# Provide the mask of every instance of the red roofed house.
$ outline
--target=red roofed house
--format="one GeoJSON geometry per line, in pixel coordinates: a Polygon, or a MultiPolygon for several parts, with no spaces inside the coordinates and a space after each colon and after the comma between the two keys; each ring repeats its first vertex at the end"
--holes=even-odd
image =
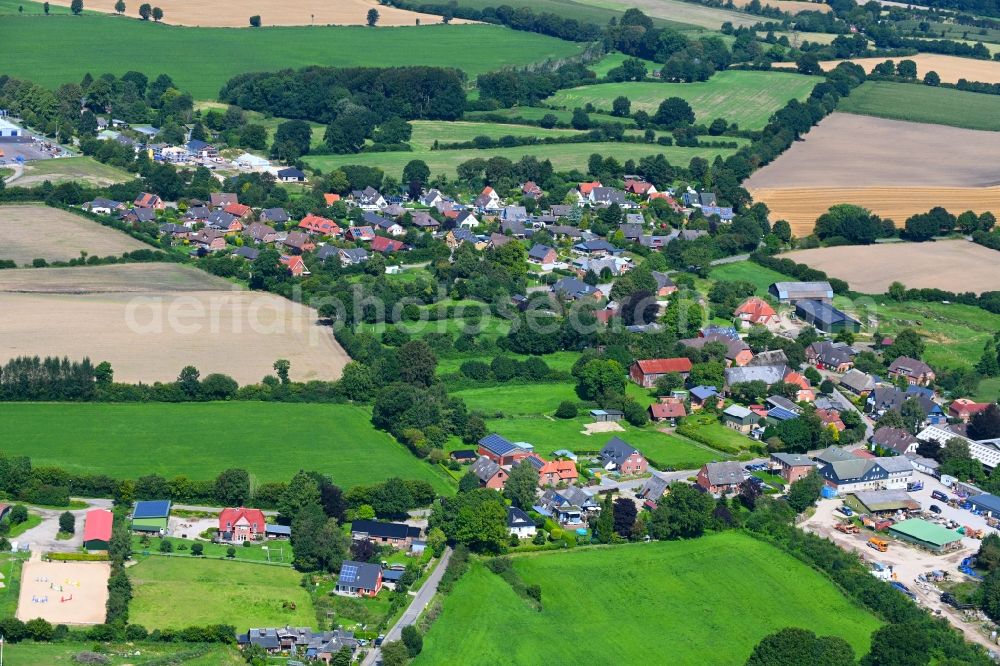
{"type": "Polygon", "coordinates": [[[166,206],[159,196],[145,192],[141,192],[135,199],[133,203],[135,207],[142,208],[151,208],[155,210],[162,210],[166,208],[166,206]]]}
{"type": "Polygon", "coordinates": [[[251,207],[240,203],[232,203],[226,206],[225,206],[223,210],[228,213],[235,216],[240,219],[249,219],[252,213],[251,207]]]}
{"type": "Polygon", "coordinates": [[[542,487],[559,484],[560,482],[575,483],[578,478],[578,474],[576,466],[574,462],[570,460],[555,460],[545,462],[539,470],[539,486],[542,487]]]}
{"type": "Polygon", "coordinates": [[[328,236],[339,235],[341,231],[340,227],[332,220],[317,215],[309,214],[299,222],[298,227],[312,235],[319,235],[328,236]]]}
{"type": "Polygon", "coordinates": [[[813,402],[815,399],[815,393],[809,381],[805,376],[798,372],[792,371],[787,374],[783,380],[785,383],[798,385],[799,389],[795,398],[795,402],[813,402]]]}
{"type": "Polygon", "coordinates": [[[990,403],[980,403],[964,398],[960,398],[953,401],[949,407],[949,416],[959,419],[964,422],[968,423],[972,416],[986,409],[990,403]]]}
{"type": "Polygon", "coordinates": [[[657,189],[650,183],[645,181],[629,179],[625,181],[625,191],[628,193],[644,196],[657,193],[657,189]]]}
{"type": "Polygon", "coordinates": [[[630,379],[644,388],[653,388],[658,378],[669,373],[679,373],[686,378],[692,367],[691,360],[683,356],[678,358],[635,360],[630,369],[630,379]]]}
{"type": "Polygon", "coordinates": [[[232,542],[240,542],[251,541],[264,537],[266,526],[265,516],[260,509],[237,508],[225,508],[219,515],[219,535],[222,540],[232,542]]]}
{"type": "Polygon", "coordinates": [[[372,241],[370,246],[373,251],[384,253],[389,253],[401,250],[404,248],[404,243],[398,240],[390,239],[380,236],[376,236],[372,241]]]}
{"type": "Polygon", "coordinates": [[[526,181],[522,186],[522,193],[527,196],[534,198],[542,196],[543,192],[542,188],[532,181],[526,181]]]}
{"type": "Polygon", "coordinates": [[[88,550],[108,550],[112,532],[113,516],[112,511],[105,509],[92,509],[86,513],[83,537],[83,547],[88,550]]]}
{"type": "Polygon", "coordinates": [[[337,202],[341,200],[341,195],[334,193],[326,193],[323,195],[326,206],[330,206],[337,202]]]}
{"type": "Polygon", "coordinates": [[[580,194],[584,197],[589,196],[590,192],[596,187],[602,187],[602,183],[599,181],[595,181],[591,182],[586,182],[578,184],[578,190],[580,194]]]}
{"type": "Polygon", "coordinates": [[[310,274],[304,263],[304,261],[300,255],[287,255],[280,258],[280,262],[288,268],[293,277],[299,277],[310,274]]]}
{"type": "Polygon", "coordinates": [[[846,427],[842,420],[838,411],[825,409],[816,409],[816,415],[824,426],[833,425],[839,432],[843,432],[846,428],[846,427]]]}
{"type": "Polygon", "coordinates": [[[734,315],[741,323],[745,327],[749,327],[755,325],[761,325],[765,326],[778,323],[779,319],[778,314],[770,304],[758,297],[750,297],[745,301],[735,310],[734,315]]]}
{"type": "Polygon", "coordinates": [[[682,418],[686,416],[686,411],[684,407],[683,402],[675,398],[666,398],[660,402],[650,405],[649,410],[651,419],[656,422],[674,419],[682,418]]]}

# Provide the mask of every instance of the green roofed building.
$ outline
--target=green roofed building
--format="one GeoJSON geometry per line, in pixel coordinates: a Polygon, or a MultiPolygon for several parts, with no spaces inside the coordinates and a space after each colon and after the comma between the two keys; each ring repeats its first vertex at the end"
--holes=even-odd
{"type": "Polygon", "coordinates": [[[889,528],[889,532],[895,537],[901,540],[906,541],[938,553],[944,552],[960,547],[962,535],[957,532],[921,519],[909,519],[893,525],[889,528]]]}
{"type": "Polygon", "coordinates": [[[152,532],[166,534],[168,530],[168,522],[171,505],[170,500],[156,500],[152,501],[137,501],[134,508],[132,518],[132,530],[140,532],[152,532]]]}

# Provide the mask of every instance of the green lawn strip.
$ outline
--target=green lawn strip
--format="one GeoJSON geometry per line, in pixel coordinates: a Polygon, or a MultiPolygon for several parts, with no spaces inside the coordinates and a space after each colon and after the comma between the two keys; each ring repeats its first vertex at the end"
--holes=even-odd
{"type": "MultiPolygon", "coordinates": [[[[612,18],[619,19],[624,9],[613,5],[605,5],[599,2],[583,2],[572,0],[512,0],[503,4],[514,7],[527,7],[538,13],[553,13],[559,16],[570,16],[581,22],[594,23],[602,26],[607,24],[612,18]]],[[[671,27],[678,30],[688,30],[697,31],[702,30],[698,26],[673,20],[655,18],[654,23],[663,27],[671,27]]],[[[459,0],[459,6],[480,9],[498,6],[495,0],[459,0]]]]}
{"type": "Polygon", "coordinates": [[[888,82],[865,82],[848,96],[841,99],[837,110],[852,113],[915,122],[938,124],[970,129],[1000,131],[1000,96],[923,85],[888,82]]]}
{"type": "Polygon", "coordinates": [[[425,636],[423,653],[413,662],[418,666],[441,663],[533,665],[553,663],[553,655],[596,664],[644,663],[650,659],[650,636],[669,637],[671,663],[742,664],[763,636],[788,626],[806,627],[820,635],[838,635],[850,643],[857,657],[867,652],[871,634],[880,624],[877,619],[845,598],[826,577],[772,546],[733,531],[692,540],[541,553],[515,557],[513,566],[527,584],[540,584],[543,610],[535,611],[501,579],[476,562],[443,602],[443,612],[425,636]],[[725,590],[726,604],[706,590],[725,590]],[[614,627],[614,631],[595,631],[595,626],[614,627]],[[517,641],[505,638],[515,628],[517,641]]]}
{"type": "Polygon", "coordinates": [[[734,453],[747,450],[750,446],[759,445],[759,443],[736,431],[721,424],[713,414],[697,414],[686,418],[683,423],[679,434],[689,436],[694,440],[725,452],[734,453]]]}
{"type": "Polygon", "coordinates": [[[148,557],[127,570],[132,583],[134,597],[130,605],[130,621],[149,628],[180,628],[188,626],[225,623],[241,628],[269,626],[314,626],[316,621],[309,593],[299,585],[301,574],[289,568],[250,563],[176,557],[148,557]]]}
{"type": "Polygon", "coordinates": [[[187,28],[104,15],[62,16],[1,16],[0,31],[4,36],[4,73],[26,78],[51,88],[80,81],[86,73],[121,75],[130,70],[140,70],[153,78],[160,73],[169,74],[183,91],[189,92],[197,99],[215,99],[224,82],[239,73],[316,66],[383,66],[422,65],[453,67],[459,64],[471,78],[483,72],[579,54],[586,45],[493,25],[436,25],[403,27],[321,26],[246,28],[187,28]],[[38,49],[39,34],[45,34],[46,49],[38,49]],[[495,48],[468,48],[468,44],[499,45],[495,48]]]}
{"type": "Polygon", "coordinates": [[[13,539],[18,537],[28,530],[36,527],[41,524],[42,520],[41,516],[33,512],[29,512],[27,520],[21,523],[13,524],[11,525],[10,529],[6,535],[8,539],[13,539]]]}
{"type": "Polygon", "coordinates": [[[274,540],[259,542],[251,542],[250,546],[234,545],[174,537],[150,537],[148,545],[143,545],[139,535],[133,535],[132,542],[133,554],[138,557],[197,557],[191,554],[191,547],[195,542],[203,546],[203,554],[199,559],[218,559],[229,560],[227,552],[229,547],[235,548],[235,555],[233,561],[270,563],[277,565],[291,566],[293,550],[289,540],[274,540]],[[162,541],[170,542],[172,550],[166,556],[159,549],[162,541]]]}
{"type": "MultiPolygon", "coordinates": [[[[499,109],[491,111],[469,112],[464,115],[465,120],[473,120],[487,116],[502,116],[515,121],[520,120],[539,121],[547,115],[553,115],[559,123],[570,123],[572,119],[572,110],[556,109],[526,106],[518,106],[508,109],[499,109]]],[[[629,126],[634,126],[634,121],[630,118],[617,117],[609,114],[597,113],[588,114],[591,121],[597,121],[607,123],[617,123],[629,126]]]]}
{"type": "Polygon", "coordinates": [[[574,384],[570,382],[551,382],[549,383],[511,383],[481,388],[465,389],[457,391],[451,394],[463,399],[470,410],[478,410],[488,414],[499,412],[505,415],[552,414],[562,401],[578,402],[574,384]]]}
{"type": "Polygon", "coordinates": [[[496,140],[505,136],[526,137],[562,137],[580,135],[581,131],[569,129],[546,129],[534,126],[499,123],[456,121],[413,121],[413,133],[409,144],[417,151],[430,150],[435,141],[445,144],[470,141],[479,136],[486,136],[496,140]]]}
{"type": "Polygon", "coordinates": [[[544,456],[550,456],[552,452],[561,449],[576,451],[599,451],[613,437],[619,437],[639,449],[655,466],[679,469],[694,469],[700,467],[703,463],[726,458],[726,454],[708,448],[695,442],[658,431],[653,424],[644,428],[636,428],[622,422],[623,432],[598,433],[593,435],[582,434],[584,424],[591,422],[589,416],[566,420],[538,416],[494,419],[487,420],[487,428],[500,434],[512,441],[524,441],[533,445],[536,452],[544,456]]]}
{"type": "Polygon", "coordinates": [[[764,297],[768,292],[768,288],[773,282],[795,280],[790,277],[748,260],[718,265],[710,270],[709,276],[714,281],[745,281],[753,283],[756,287],[756,294],[764,297]]]}
{"type": "Polygon", "coordinates": [[[664,99],[671,97],[684,98],[694,110],[697,122],[706,123],[721,117],[732,123],[738,123],[741,129],[761,129],[773,113],[783,107],[792,99],[805,100],[819,78],[787,73],[731,70],[717,73],[707,81],[691,83],[636,82],[607,83],[560,90],[544,101],[549,105],[571,109],[591,103],[600,111],[610,111],[612,101],[619,96],[629,97],[633,111],[644,110],[653,114],[664,99]]]}
{"type": "Polygon", "coordinates": [[[1000,396],[1000,377],[991,377],[981,381],[978,387],[976,394],[974,398],[979,401],[996,401],[1000,396]]]}
{"type": "Polygon", "coordinates": [[[976,307],[954,303],[924,302],[894,302],[878,300],[868,311],[877,318],[879,331],[890,336],[905,328],[912,328],[926,338],[926,349],[922,359],[935,368],[969,368],[975,365],[981,357],[984,345],[1000,327],[1000,316],[976,307]]]}
{"type": "Polygon", "coordinates": [[[26,166],[23,179],[39,179],[43,177],[55,184],[66,182],[84,181],[96,185],[105,185],[124,182],[134,179],[134,175],[115,167],[104,164],[86,156],[73,157],[33,161],[26,166]]]}
{"type": "Polygon", "coordinates": [[[19,593],[22,568],[23,564],[28,558],[28,553],[8,553],[0,553],[0,572],[4,576],[3,580],[4,586],[0,591],[0,617],[12,617],[16,614],[19,593]]]}
{"type": "MultiPolygon", "coordinates": [[[[598,78],[605,78],[610,70],[622,65],[625,61],[634,57],[621,53],[610,53],[605,55],[602,59],[589,65],[588,68],[596,74],[598,78]]],[[[646,65],[648,75],[651,75],[654,70],[659,70],[662,65],[650,60],[638,59],[646,65]]]]}
{"type": "Polygon", "coordinates": [[[183,474],[192,479],[212,479],[226,468],[243,467],[259,482],[288,480],[303,467],[330,475],[334,482],[345,488],[379,482],[392,476],[429,481],[438,492],[452,492],[452,484],[431,465],[414,457],[405,447],[371,425],[369,409],[351,405],[288,404],[253,402],[221,402],[190,404],[147,403],[143,404],[8,404],[0,412],[0,431],[5,433],[4,451],[10,455],[31,455],[34,465],[56,465],[74,473],[107,474],[115,478],[133,478],[156,473],[168,478],[183,474]]]}
{"type": "Polygon", "coordinates": [[[643,157],[662,153],[671,164],[687,165],[693,157],[701,157],[712,161],[716,155],[725,158],[734,153],[733,149],[701,147],[660,146],[655,144],[610,142],[561,144],[524,146],[483,150],[470,149],[452,150],[367,153],[343,155],[308,155],[303,158],[308,164],[326,173],[345,165],[360,165],[380,168],[388,174],[396,177],[400,176],[405,165],[413,159],[425,160],[433,174],[454,177],[456,166],[473,158],[505,157],[515,162],[525,155],[550,160],[556,170],[585,169],[589,156],[595,153],[614,157],[622,162],[629,159],[638,160],[643,157]]]}
{"type": "Polygon", "coordinates": [[[781,476],[764,471],[758,471],[750,473],[754,476],[760,479],[769,485],[779,490],[784,489],[785,485],[786,485],[784,480],[781,476]]]}
{"type": "MultiPolygon", "coordinates": [[[[183,643],[148,643],[99,644],[102,655],[106,657],[108,666],[138,666],[170,664],[180,666],[239,666],[246,663],[236,646],[206,645],[183,643]]],[[[93,653],[96,645],[92,642],[81,643],[77,642],[38,643],[30,641],[15,643],[6,643],[4,653],[4,666],[69,666],[81,663],[75,660],[76,655],[86,652],[93,653]]]]}
{"type": "MultiPolygon", "coordinates": [[[[479,355],[473,354],[466,356],[457,355],[439,358],[437,369],[439,375],[459,372],[462,363],[471,360],[477,360],[489,364],[496,355],[504,355],[522,361],[526,360],[530,356],[519,354],[511,354],[499,350],[493,355],[479,355]]],[[[569,372],[576,361],[580,357],[579,353],[570,351],[559,351],[539,357],[552,369],[565,372],[569,372]]]]}

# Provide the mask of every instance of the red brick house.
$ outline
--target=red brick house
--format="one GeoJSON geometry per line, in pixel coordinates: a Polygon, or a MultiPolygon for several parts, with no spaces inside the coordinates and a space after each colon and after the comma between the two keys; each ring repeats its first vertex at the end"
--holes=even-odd
{"type": "Polygon", "coordinates": [[[746,476],[740,462],[730,461],[706,463],[697,474],[697,484],[704,489],[714,495],[724,495],[737,493],[746,476]]]}
{"type": "Polygon", "coordinates": [[[334,590],[336,594],[347,596],[370,597],[376,597],[384,582],[381,565],[368,563],[345,560],[342,564],[334,590]]]}
{"type": "Polygon", "coordinates": [[[523,445],[515,444],[498,434],[492,433],[479,440],[478,445],[478,454],[491,460],[497,464],[503,466],[513,465],[530,456],[534,455],[529,445],[523,445]]]}
{"type": "Polygon", "coordinates": [[[238,203],[232,203],[222,208],[225,212],[230,214],[241,220],[249,220],[252,216],[252,210],[250,206],[238,203]]]}
{"type": "Polygon", "coordinates": [[[570,460],[555,460],[545,462],[539,470],[539,486],[542,487],[559,484],[560,482],[575,483],[578,478],[578,474],[576,466],[574,462],[570,460]]]}
{"type": "Polygon", "coordinates": [[[761,325],[765,326],[778,323],[779,319],[778,314],[770,304],[761,298],[753,296],[749,298],[734,310],[734,317],[740,321],[741,325],[748,327],[755,325],[761,325]]]}
{"type": "Polygon", "coordinates": [[[312,241],[309,236],[302,232],[296,231],[288,233],[282,243],[283,245],[294,252],[300,253],[313,250],[317,247],[312,241]]]}
{"type": "Polygon", "coordinates": [[[655,194],[657,190],[654,185],[648,182],[640,180],[626,179],[624,188],[627,193],[641,196],[645,196],[655,194]]]}
{"type": "Polygon", "coordinates": [[[683,356],[675,358],[636,360],[630,368],[630,379],[644,388],[653,388],[660,377],[670,373],[678,373],[686,378],[692,368],[691,360],[683,356]]]}
{"type": "Polygon", "coordinates": [[[648,467],[648,463],[642,454],[631,445],[617,437],[612,437],[598,455],[598,459],[607,471],[616,471],[624,475],[636,475],[645,473],[648,467]]]}
{"type": "Polygon", "coordinates": [[[964,398],[960,398],[953,401],[949,407],[949,416],[968,423],[972,416],[986,409],[990,403],[980,403],[964,398]]]}
{"type": "Polygon", "coordinates": [[[674,419],[682,418],[686,416],[686,412],[683,402],[675,398],[668,398],[656,403],[650,405],[649,410],[651,420],[659,422],[674,419]]]}
{"type": "Polygon", "coordinates": [[[223,250],[226,246],[226,241],[223,233],[212,229],[204,228],[189,235],[189,239],[191,243],[210,251],[223,250]]]}
{"type": "Polygon", "coordinates": [[[138,208],[151,208],[155,210],[162,210],[166,208],[166,204],[162,201],[160,197],[154,194],[142,192],[134,200],[133,205],[138,208]]]}
{"type": "Polygon", "coordinates": [[[924,362],[919,360],[907,357],[899,357],[890,364],[888,371],[889,377],[893,378],[904,377],[909,384],[923,386],[930,384],[936,379],[936,375],[930,366],[924,362]]]}
{"type": "Polygon", "coordinates": [[[258,509],[250,509],[243,507],[237,508],[225,508],[219,515],[219,536],[221,540],[231,542],[242,542],[255,540],[264,536],[266,522],[263,512],[258,509]]]}
{"type": "Polygon", "coordinates": [[[470,471],[479,478],[481,487],[490,488],[496,490],[503,490],[509,474],[499,465],[485,456],[482,456],[471,466],[470,471]]]}
{"type": "Polygon", "coordinates": [[[804,454],[778,453],[772,453],[770,456],[770,466],[772,470],[776,470],[785,481],[790,484],[804,477],[816,468],[817,464],[804,454]]]}
{"type": "Polygon", "coordinates": [[[398,240],[388,238],[381,236],[377,236],[371,240],[371,250],[385,254],[401,250],[405,247],[404,243],[398,240]]]}

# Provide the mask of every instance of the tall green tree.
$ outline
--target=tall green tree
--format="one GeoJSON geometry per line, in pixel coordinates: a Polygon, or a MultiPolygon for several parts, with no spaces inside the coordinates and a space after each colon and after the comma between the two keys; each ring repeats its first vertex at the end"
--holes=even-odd
{"type": "Polygon", "coordinates": [[[533,506],[539,483],[539,475],[535,467],[525,460],[519,464],[513,466],[511,470],[503,491],[505,497],[511,501],[513,505],[523,510],[528,510],[533,506]]]}

